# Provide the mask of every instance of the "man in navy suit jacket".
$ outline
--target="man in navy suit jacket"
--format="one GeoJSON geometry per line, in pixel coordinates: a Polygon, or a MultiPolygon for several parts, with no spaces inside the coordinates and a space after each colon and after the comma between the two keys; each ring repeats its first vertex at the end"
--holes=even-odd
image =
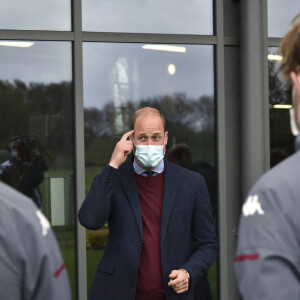
{"type": "Polygon", "coordinates": [[[94,230],[101,228],[108,220],[109,232],[108,242],[102,258],[99,264],[89,296],[89,300],[152,300],[193,299],[193,287],[217,257],[218,246],[208,193],[205,183],[201,175],[178,166],[163,159],[168,138],[168,133],[165,129],[165,120],[163,116],[158,110],[147,107],[137,111],[132,118],[132,130],[124,134],[114,149],[110,162],[94,180],[92,187],[79,212],[79,221],[86,228],[94,230]],[[134,151],[134,157],[129,154],[134,151]]]}

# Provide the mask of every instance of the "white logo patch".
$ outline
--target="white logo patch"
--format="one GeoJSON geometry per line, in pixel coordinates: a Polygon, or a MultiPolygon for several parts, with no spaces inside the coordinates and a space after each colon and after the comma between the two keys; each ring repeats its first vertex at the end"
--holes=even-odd
{"type": "Polygon", "coordinates": [[[51,226],[49,222],[45,216],[43,215],[41,211],[37,210],[36,213],[37,217],[39,218],[42,229],[42,232],[43,236],[46,236],[51,226]]]}
{"type": "Polygon", "coordinates": [[[261,205],[258,198],[258,195],[250,195],[243,206],[242,211],[244,216],[251,216],[257,213],[260,215],[264,215],[264,211],[262,210],[261,205]]]}

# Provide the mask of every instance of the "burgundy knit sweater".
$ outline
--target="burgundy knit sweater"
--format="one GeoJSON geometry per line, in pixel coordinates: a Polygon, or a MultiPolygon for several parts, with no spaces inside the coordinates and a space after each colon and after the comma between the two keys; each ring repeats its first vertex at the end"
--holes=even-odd
{"type": "Polygon", "coordinates": [[[141,300],[166,300],[161,267],[160,238],[161,212],[162,207],[164,180],[164,173],[162,173],[152,177],[146,177],[136,174],[136,178],[143,223],[143,236],[139,268],[138,281],[136,293],[136,299],[141,300]]]}

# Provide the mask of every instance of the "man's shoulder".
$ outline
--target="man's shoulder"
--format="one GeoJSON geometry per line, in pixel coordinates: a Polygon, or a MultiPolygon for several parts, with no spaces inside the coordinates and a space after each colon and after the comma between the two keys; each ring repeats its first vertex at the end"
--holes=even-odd
{"type": "Polygon", "coordinates": [[[32,200],[18,191],[5,184],[1,182],[0,183],[0,204],[3,209],[8,210],[12,210],[14,209],[22,211],[27,208],[28,209],[32,210],[36,208],[32,200]]]}
{"type": "Polygon", "coordinates": [[[277,165],[272,168],[264,174],[261,177],[254,186],[253,189],[267,189],[269,188],[277,190],[289,186],[299,187],[300,190],[300,185],[297,183],[299,179],[300,163],[300,152],[297,152],[286,159],[277,165]]]}
{"type": "Polygon", "coordinates": [[[6,232],[12,235],[14,231],[16,235],[22,234],[23,229],[27,228],[28,232],[25,234],[32,237],[36,234],[38,236],[43,235],[43,230],[47,232],[51,230],[51,225],[41,211],[37,207],[30,198],[20,193],[14,189],[0,182],[0,216],[1,220],[0,222],[2,226],[1,231],[4,235],[6,232]],[[6,224],[10,224],[7,227],[6,224]]]}
{"type": "Polygon", "coordinates": [[[243,206],[245,208],[254,208],[258,205],[261,205],[263,211],[275,212],[280,211],[292,214],[298,210],[300,204],[298,196],[300,192],[299,178],[300,162],[300,153],[296,153],[291,156],[267,172],[254,184],[247,197],[243,206]]]}

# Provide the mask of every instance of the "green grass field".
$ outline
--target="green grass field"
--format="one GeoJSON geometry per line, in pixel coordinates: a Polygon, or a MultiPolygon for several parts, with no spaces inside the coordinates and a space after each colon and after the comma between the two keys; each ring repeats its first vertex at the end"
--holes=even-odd
{"type": "Polygon", "coordinates": [[[76,300],[76,263],[75,248],[61,248],[62,255],[64,260],[65,264],[68,274],[70,282],[71,289],[72,295],[72,300],[76,300]]]}
{"type": "Polygon", "coordinates": [[[86,255],[87,261],[87,284],[88,294],[91,287],[96,271],[98,264],[102,256],[103,252],[103,250],[94,250],[91,249],[87,250],[87,257],[86,255]]]}

